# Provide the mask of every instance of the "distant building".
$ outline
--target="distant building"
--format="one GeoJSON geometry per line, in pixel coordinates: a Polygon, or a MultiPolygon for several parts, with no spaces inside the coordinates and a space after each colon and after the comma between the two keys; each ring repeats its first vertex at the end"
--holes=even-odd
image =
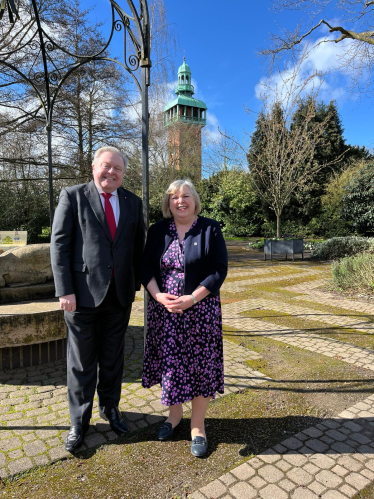
{"type": "Polygon", "coordinates": [[[185,57],[183,63],[178,70],[178,84],[175,90],[177,97],[164,108],[165,126],[168,127],[168,159],[169,165],[196,179],[201,179],[201,130],[206,124],[206,116],[207,106],[203,101],[193,98],[194,88],[191,82],[191,68],[186,64],[185,57]]]}

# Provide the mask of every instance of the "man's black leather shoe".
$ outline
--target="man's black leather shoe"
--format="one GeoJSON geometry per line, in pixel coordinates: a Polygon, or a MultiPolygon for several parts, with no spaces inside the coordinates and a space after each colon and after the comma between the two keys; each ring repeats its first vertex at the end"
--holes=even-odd
{"type": "Polygon", "coordinates": [[[203,437],[199,436],[197,436],[192,440],[191,445],[191,453],[196,457],[202,457],[206,454],[208,447],[207,439],[203,437]]]}
{"type": "Polygon", "coordinates": [[[106,413],[99,412],[101,418],[109,422],[111,429],[120,435],[130,432],[126,422],[118,408],[119,407],[113,407],[106,413]]]}
{"type": "Polygon", "coordinates": [[[80,447],[83,443],[84,437],[90,425],[83,426],[79,424],[79,425],[72,425],[65,440],[65,449],[70,452],[73,452],[80,447]]]}
{"type": "Polygon", "coordinates": [[[157,438],[158,440],[163,441],[171,439],[173,435],[175,430],[180,426],[182,419],[181,420],[173,429],[171,422],[164,422],[159,428],[157,432],[157,438]]]}

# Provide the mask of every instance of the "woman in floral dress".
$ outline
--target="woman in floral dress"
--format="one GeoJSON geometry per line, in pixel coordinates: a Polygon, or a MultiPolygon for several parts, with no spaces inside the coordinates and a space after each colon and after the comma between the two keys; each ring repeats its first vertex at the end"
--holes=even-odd
{"type": "Polygon", "coordinates": [[[150,227],[143,259],[142,282],[150,294],[148,309],[148,323],[142,383],[146,389],[160,382],[162,389],[161,402],[170,408],[169,416],[159,429],[157,435],[160,441],[171,438],[183,415],[183,402],[192,401],[191,425],[191,453],[201,458],[207,452],[207,441],[204,422],[206,412],[210,399],[215,397],[216,392],[223,393],[224,388],[221,309],[219,291],[227,273],[227,251],[218,221],[198,216],[201,208],[200,199],[192,183],[187,180],[178,180],[171,184],[165,194],[163,204],[164,220],[150,227]]]}

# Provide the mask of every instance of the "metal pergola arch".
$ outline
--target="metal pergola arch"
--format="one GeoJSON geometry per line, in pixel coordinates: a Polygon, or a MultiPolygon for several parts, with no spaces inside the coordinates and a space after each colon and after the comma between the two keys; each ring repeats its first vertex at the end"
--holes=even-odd
{"type": "MultiPolygon", "coordinates": [[[[141,94],[142,110],[142,167],[143,189],[143,206],[145,223],[148,228],[149,184],[149,165],[148,142],[149,117],[148,104],[148,87],[150,83],[150,69],[151,65],[150,54],[150,24],[147,0],[139,0],[140,8],[139,13],[132,0],[126,0],[132,15],[127,14],[116,1],[110,0],[112,16],[110,34],[104,46],[97,53],[80,55],[73,53],[63,47],[46,32],[41,22],[39,8],[36,0],[30,0],[33,14],[34,24],[29,29],[27,40],[15,50],[0,53],[0,63],[13,71],[32,88],[39,101],[44,112],[48,145],[48,171],[50,223],[52,227],[54,208],[53,183],[52,144],[53,107],[59,91],[68,77],[77,69],[86,64],[93,61],[104,61],[113,62],[119,65],[131,75],[141,94]],[[19,51],[28,50],[37,52],[35,59],[41,55],[44,70],[32,74],[32,65],[27,75],[11,61],[11,57],[19,51]],[[114,33],[123,30],[124,35],[123,52],[123,62],[103,55],[111,43],[114,33]],[[56,48],[76,61],[65,68],[59,68],[55,65],[52,55],[56,48]],[[126,33],[130,38],[135,52],[127,57],[127,48],[126,33]],[[141,73],[140,83],[135,73],[140,66],[141,73]],[[131,22],[135,25],[136,33],[132,30],[131,22]]],[[[0,0],[0,21],[7,10],[11,29],[19,18],[18,10],[14,0],[0,0]]]]}

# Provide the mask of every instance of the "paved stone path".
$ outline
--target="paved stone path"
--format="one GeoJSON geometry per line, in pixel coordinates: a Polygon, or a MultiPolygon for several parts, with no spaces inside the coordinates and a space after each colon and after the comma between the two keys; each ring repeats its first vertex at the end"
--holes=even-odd
{"type": "MultiPolygon", "coordinates": [[[[0,450],[0,478],[24,471],[36,465],[41,465],[70,455],[64,448],[63,441],[70,426],[66,385],[66,361],[62,360],[40,366],[0,373],[0,450]]],[[[140,383],[143,348],[143,328],[132,326],[127,334],[125,348],[126,354],[120,409],[125,412],[131,431],[143,428],[160,421],[168,411],[160,402],[161,388],[156,386],[148,390],[141,387],[140,383]]],[[[269,379],[264,375],[247,367],[246,360],[257,359],[260,355],[225,340],[224,348],[226,372],[225,381],[225,394],[227,394],[262,383],[269,379]]],[[[109,425],[100,418],[96,401],[95,401],[91,426],[82,449],[104,444],[118,437],[111,431],[109,425]]],[[[132,323],[137,323],[142,320],[143,306],[142,302],[136,301],[132,323]]],[[[185,404],[188,410],[191,404],[185,404]]]]}
{"type": "MultiPolygon", "coordinates": [[[[328,356],[374,371],[374,350],[355,346],[349,343],[345,343],[331,338],[324,338],[319,335],[301,330],[291,329],[284,326],[274,324],[257,319],[249,318],[239,315],[242,313],[267,303],[267,300],[243,300],[223,306],[223,321],[224,325],[237,329],[236,334],[244,334],[262,335],[284,343],[328,356]]],[[[340,320],[340,316],[335,316],[336,320],[340,320]]],[[[313,315],[319,319],[318,313],[313,315]]],[[[354,323],[354,330],[358,329],[354,323]]],[[[310,316],[306,317],[311,320],[310,316]]],[[[266,309],[264,313],[266,316],[266,309]]]]}
{"type": "MultiPolygon", "coordinates": [[[[231,498],[242,499],[335,499],[350,498],[374,479],[374,406],[374,394],[337,416],[305,430],[252,458],[190,495],[191,499],[231,498]]],[[[244,277],[237,281],[228,281],[224,286],[224,291],[233,295],[260,283],[280,283],[283,289],[299,294],[294,303],[278,301],[273,298],[239,300],[223,306],[223,322],[237,334],[261,335],[374,371],[374,351],[338,341],[304,330],[295,330],[256,318],[246,317],[242,313],[253,309],[274,310],[301,317],[318,325],[321,321],[326,325],[371,332],[370,315],[374,314],[374,304],[357,300],[339,299],[333,294],[319,291],[318,287],[325,285],[328,266],[312,267],[301,265],[287,267],[287,274],[282,273],[285,264],[259,265],[255,268],[247,269],[236,267],[229,273],[229,277],[244,277]],[[364,314],[357,317],[333,312],[326,314],[313,307],[313,302],[364,314]],[[309,281],[299,284],[303,276],[309,281]]],[[[70,425],[66,392],[66,366],[64,360],[40,366],[0,373],[0,477],[8,476],[41,464],[45,464],[68,455],[63,446],[63,440],[70,425]]],[[[142,293],[138,293],[126,339],[126,356],[120,409],[125,412],[132,431],[149,426],[161,420],[168,410],[160,402],[160,388],[144,389],[140,383],[143,342],[143,308],[142,293]]],[[[266,382],[269,378],[249,368],[246,361],[260,358],[259,354],[231,342],[224,341],[226,394],[266,382]]],[[[82,448],[88,448],[105,443],[117,438],[107,423],[101,420],[95,402],[91,426],[82,448]]]]}
{"type": "Polygon", "coordinates": [[[297,278],[303,278],[313,276],[319,276],[320,272],[317,270],[310,269],[306,269],[302,272],[296,273],[290,273],[286,275],[282,275],[270,277],[264,277],[252,278],[250,279],[224,283],[221,290],[235,293],[241,292],[252,285],[259,284],[277,282],[291,280],[297,278]]]}
{"type": "Polygon", "coordinates": [[[251,499],[344,499],[353,497],[357,492],[374,480],[374,448],[373,444],[374,430],[374,394],[362,402],[356,404],[333,419],[328,419],[289,438],[226,473],[194,493],[189,495],[189,499],[216,499],[220,498],[251,499]]]}
{"type": "MultiPolygon", "coordinates": [[[[333,419],[328,419],[289,438],[235,468],[188,496],[192,499],[339,499],[350,498],[374,480],[374,394],[343,412],[333,419]]],[[[334,314],[326,314],[305,306],[264,299],[243,300],[225,305],[223,309],[223,323],[236,330],[235,334],[263,335],[284,343],[335,358],[374,371],[374,350],[362,348],[301,330],[292,329],[253,318],[242,316],[243,312],[256,309],[274,310],[316,322],[369,332],[373,329],[368,318],[334,314]]],[[[374,305],[355,300],[337,299],[336,295],[317,291],[316,288],[326,284],[326,279],[318,279],[304,284],[291,285],[283,289],[303,294],[309,301],[334,307],[361,312],[369,315],[374,313],[374,305]]],[[[243,289],[243,281],[239,281],[240,285],[236,290],[233,282],[225,290],[234,293],[243,289]]],[[[246,280],[245,285],[256,284],[259,279],[246,280]]],[[[262,282],[276,282],[282,279],[263,279],[262,282]]]]}
{"type": "Polygon", "coordinates": [[[327,305],[330,307],[336,307],[372,315],[374,314],[374,303],[362,302],[355,300],[338,297],[334,294],[326,292],[322,292],[315,289],[315,287],[321,287],[325,282],[325,280],[313,281],[307,284],[301,284],[293,286],[290,286],[283,288],[292,292],[301,293],[296,297],[290,298],[297,301],[305,299],[308,299],[316,303],[327,305]],[[304,297],[300,295],[305,295],[304,297]]]}
{"type": "Polygon", "coordinates": [[[247,310],[260,309],[282,312],[309,321],[315,321],[332,326],[347,327],[363,332],[372,332],[374,326],[371,318],[354,315],[356,314],[351,315],[347,312],[343,315],[326,312],[316,311],[301,304],[291,304],[278,301],[261,299],[241,301],[249,306],[247,310]]]}

